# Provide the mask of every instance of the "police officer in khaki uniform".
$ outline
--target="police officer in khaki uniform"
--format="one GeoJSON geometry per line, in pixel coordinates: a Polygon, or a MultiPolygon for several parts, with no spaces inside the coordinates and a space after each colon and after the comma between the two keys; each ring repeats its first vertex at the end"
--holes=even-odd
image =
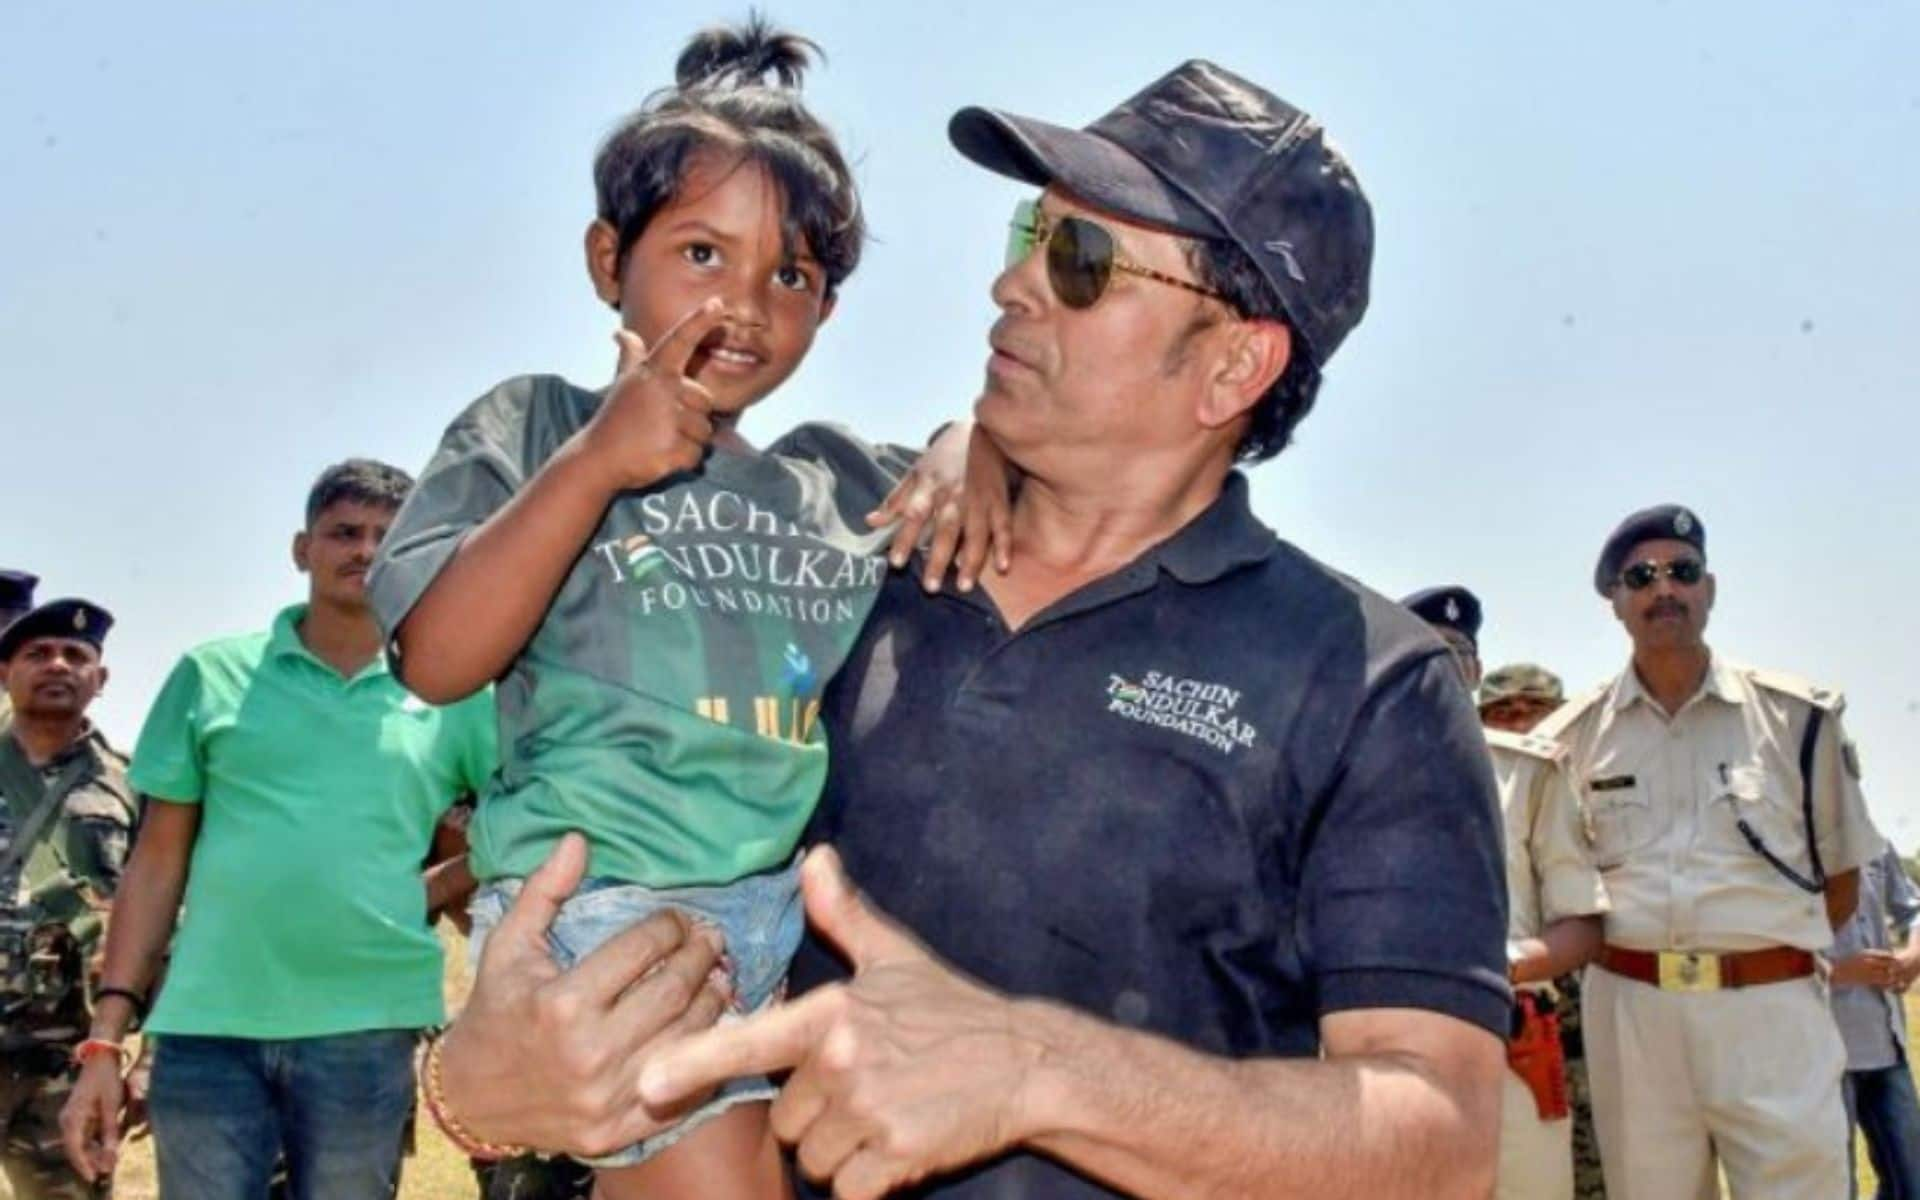
{"type": "Polygon", "coordinates": [[[108,1188],[89,1186],[68,1166],[57,1121],[67,1094],[70,1062],[89,1028],[86,971],[126,860],[136,808],[125,778],[125,760],[88,722],[86,710],[108,677],[100,653],[112,616],[84,600],[60,600],[34,609],[0,633],[0,674],[13,707],[12,725],[0,737],[0,1162],[16,1200],[105,1196],[108,1188]]]}
{"type": "MultiPolygon", "coordinates": [[[[28,572],[0,568],[0,633],[33,607],[34,590],[38,582],[38,577],[28,572]]],[[[10,719],[12,708],[11,699],[0,690],[0,730],[4,730],[10,719]]]]}
{"type": "Polygon", "coordinates": [[[1703,635],[1715,597],[1702,522],[1684,506],[1662,505],[1630,515],[1604,543],[1593,581],[1633,640],[1632,662],[1611,684],[1569,704],[1534,731],[1561,743],[1593,830],[1596,857],[1612,900],[1602,949],[1586,980],[1585,1039],[1608,1189],[1617,1200],[1695,1200],[1716,1195],[1716,1159],[1736,1200],[1829,1200],[1847,1193],[1847,1138],[1840,1086],[1845,1057],[1814,961],[1854,906],[1860,866],[1880,852],[1840,723],[1841,697],[1789,676],[1735,665],[1710,652],[1703,635]]]}
{"type": "Polygon", "coordinates": [[[1489,727],[1487,735],[1504,818],[1509,912],[1509,971],[1516,993],[1503,1106],[1497,1196],[1504,1200],[1569,1200],[1573,1195],[1571,1108],[1552,981],[1586,966],[1600,946],[1606,892],[1582,831],[1578,802],[1563,767],[1563,753],[1554,742],[1489,727]]]}
{"type": "MultiPolygon", "coordinates": [[[[1571,1121],[1573,1200],[1605,1200],[1604,1179],[1593,1124],[1593,1114],[1580,1013],[1582,971],[1568,971],[1553,980],[1554,1014],[1559,1022],[1571,1121]]],[[[1561,678],[1537,664],[1523,662],[1499,667],[1485,674],[1477,701],[1482,721],[1489,729],[1524,735],[1563,705],[1565,697],[1561,678]]]]}
{"type": "MultiPolygon", "coordinates": [[[[1582,829],[1578,801],[1562,768],[1563,753],[1555,743],[1488,721],[1482,713],[1503,815],[1509,916],[1508,941],[1509,973],[1515,992],[1504,1093],[1496,1196],[1503,1200],[1571,1200],[1573,1193],[1571,1109],[1553,980],[1584,967],[1600,945],[1606,894],[1582,829]]],[[[1477,638],[1483,622],[1483,605],[1469,589],[1455,585],[1424,589],[1400,601],[1429,624],[1452,650],[1463,681],[1471,689],[1482,680],[1477,638]]],[[[1539,719],[1555,706],[1541,707],[1525,685],[1538,689],[1540,670],[1507,668],[1498,677],[1507,709],[1539,719]]]]}

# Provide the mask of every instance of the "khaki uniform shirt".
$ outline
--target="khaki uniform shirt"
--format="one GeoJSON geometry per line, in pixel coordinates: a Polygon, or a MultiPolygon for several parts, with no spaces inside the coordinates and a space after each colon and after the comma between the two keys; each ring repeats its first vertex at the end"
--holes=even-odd
{"type": "Polygon", "coordinates": [[[1729,663],[1715,657],[1698,691],[1670,717],[1644,689],[1631,665],[1609,686],[1564,707],[1534,731],[1561,742],[1593,836],[1594,852],[1613,906],[1605,921],[1608,943],[1639,950],[1743,951],[1781,945],[1819,951],[1833,940],[1822,895],[1798,888],[1756,851],[1737,827],[1743,817],[1774,855],[1806,877],[1813,874],[1802,807],[1801,740],[1813,710],[1824,711],[1812,766],[1813,830],[1828,875],[1854,870],[1880,853],[1883,843],[1867,816],[1853,756],[1841,728],[1842,697],[1790,676],[1729,663]]]}
{"type": "Polygon", "coordinates": [[[1563,752],[1553,741],[1489,728],[1486,732],[1503,816],[1509,905],[1508,939],[1512,941],[1540,937],[1549,924],[1565,919],[1604,913],[1608,907],[1606,888],[1592,858],[1590,844],[1583,826],[1579,801],[1562,766],[1563,752]]]}

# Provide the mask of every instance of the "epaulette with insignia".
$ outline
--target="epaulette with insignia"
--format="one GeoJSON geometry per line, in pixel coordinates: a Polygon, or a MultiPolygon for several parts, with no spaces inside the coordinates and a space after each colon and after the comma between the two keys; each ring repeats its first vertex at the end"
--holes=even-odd
{"type": "Polygon", "coordinates": [[[1560,760],[1564,754],[1563,748],[1556,742],[1530,733],[1519,733],[1488,727],[1484,731],[1489,746],[1529,757],[1551,762],[1560,760]]]}
{"type": "Polygon", "coordinates": [[[1570,699],[1534,727],[1529,736],[1558,743],[1566,730],[1596,703],[1608,693],[1612,686],[1610,682],[1594,687],[1570,699]]]}
{"type": "Polygon", "coordinates": [[[1740,671],[1753,683],[1768,690],[1794,697],[1833,714],[1838,714],[1844,709],[1845,699],[1841,692],[1815,684],[1803,678],[1788,673],[1754,667],[1740,667],[1740,671]]]}

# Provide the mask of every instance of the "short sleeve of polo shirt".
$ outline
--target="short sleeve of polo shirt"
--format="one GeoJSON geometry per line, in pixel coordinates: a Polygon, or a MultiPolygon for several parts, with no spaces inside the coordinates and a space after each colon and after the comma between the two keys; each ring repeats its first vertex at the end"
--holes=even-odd
{"type": "Polygon", "coordinates": [[[464,536],[505,505],[531,474],[528,443],[532,407],[538,402],[547,379],[526,377],[510,380],[478,399],[454,420],[410,492],[384,542],[369,581],[369,600],[384,631],[390,638],[457,549],[464,536]]]}
{"type": "Polygon", "coordinates": [[[1504,973],[1507,914],[1502,825],[1485,741],[1469,698],[1446,655],[1437,653],[1389,667],[1357,715],[1301,869],[1303,939],[1318,987],[1320,1013],[1373,1008],[1414,1008],[1445,1013],[1506,1037],[1510,996],[1504,973]]]}
{"type": "Polygon", "coordinates": [[[199,665],[191,655],[182,658],[167,678],[145,718],[128,772],[128,781],[136,791],[172,803],[199,804],[204,790],[204,757],[199,718],[203,685],[199,665]]]}

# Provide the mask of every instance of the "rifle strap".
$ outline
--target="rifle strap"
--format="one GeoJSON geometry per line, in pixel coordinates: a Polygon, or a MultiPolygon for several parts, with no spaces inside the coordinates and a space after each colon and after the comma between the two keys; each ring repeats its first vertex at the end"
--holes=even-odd
{"type": "MultiPolygon", "coordinates": [[[[4,855],[0,857],[0,879],[6,879],[34,851],[47,828],[60,811],[65,796],[86,772],[90,764],[86,754],[77,755],[49,783],[29,762],[11,737],[0,743],[0,792],[8,793],[8,801],[16,814],[26,811],[4,855]],[[15,792],[22,798],[16,801],[11,798],[15,792]]],[[[54,847],[54,855],[65,869],[64,856],[54,847]]]]}

